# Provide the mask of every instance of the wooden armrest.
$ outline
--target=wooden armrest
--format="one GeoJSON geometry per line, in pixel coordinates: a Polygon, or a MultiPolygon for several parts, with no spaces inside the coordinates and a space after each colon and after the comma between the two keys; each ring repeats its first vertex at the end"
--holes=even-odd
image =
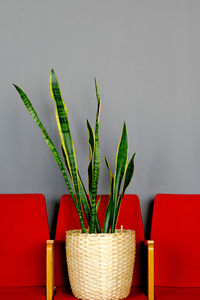
{"type": "Polygon", "coordinates": [[[46,243],[46,300],[51,300],[53,299],[54,287],[54,240],[47,240],[46,243]]]}
{"type": "Polygon", "coordinates": [[[154,300],[154,241],[152,240],[148,240],[144,242],[147,247],[147,251],[148,269],[147,287],[148,289],[148,300],[154,300]]]}

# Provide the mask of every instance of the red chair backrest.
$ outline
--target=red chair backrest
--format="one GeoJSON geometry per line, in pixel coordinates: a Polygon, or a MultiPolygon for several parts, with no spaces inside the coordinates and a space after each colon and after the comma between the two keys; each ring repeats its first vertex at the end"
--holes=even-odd
{"type": "Polygon", "coordinates": [[[186,195],[160,194],[156,196],[154,204],[152,224],[151,237],[155,242],[155,285],[158,286],[181,287],[200,287],[200,195],[186,195]]]}
{"type": "MultiPolygon", "coordinates": [[[[78,215],[74,204],[72,199],[70,195],[63,195],[61,199],[57,222],[56,235],[55,242],[56,240],[55,253],[55,286],[61,286],[66,284],[67,273],[66,269],[65,256],[65,230],[80,229],[80,225],[78,215]]],[[[141,252],[141,245],[144,240],[144,233],[141,214],[139,201],[138,196],[134,195],[125,195],[123,199],[117,224],[117,228],[120,228],[123,224],[124,229],[134,229],[136,232],[136,240],[137,244],[136,253],[136,259],[134,271],[133,281],[133,285],[136,286],[142,285],[141,280],[141,259],[142,261],[141,252]]],[[[107,207],[109,196],[104,194],[101,198],[101,203],[99,207],[98,214],[101,227],[103,227],[103,222],[105,214],[107,207]]]]}
{"type": "Polygon", "coordinates": [[[45,250],[46,240],[49,239],[49,233],[45,200],[44,196],[39,194],[0,194],[0,286],[40,286],[45,285],[45,250]]]}

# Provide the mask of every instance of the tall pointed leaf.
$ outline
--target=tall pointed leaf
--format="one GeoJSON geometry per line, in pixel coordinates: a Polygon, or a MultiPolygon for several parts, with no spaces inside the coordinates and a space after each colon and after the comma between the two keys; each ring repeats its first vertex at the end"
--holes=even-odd
{"type": "Polygon", "coordinates": [[[92,165],[94,153],[95,139],[93,130],[88,120],[87,119],[88,136],[88,140],[90,152],[90,155],[88,169],[88,184],[90,200],[92,199],[92,165]]]}
{"type": "Polygon", "coordinates": [[[97,233],[101,233],[101,230],[99,221],[97,213],[101,200],[101,196],[100,196],[98,201],[96,205],[96,229],[97,233]]]}
{"type": "Polygon", "coordinates": [[[101,201],[101,196],[100,196],[96,206],[96,211],[98,211],[101,201]]]}
{"type": "Polygon", "coordinates": [[[77,209],[79,216],[81,224],[82,231],[84,232],[85,230],[84,224],[82,219],[80,211],[75,199],[74,194],[73,192],[67,176],[66,172],[59,154],[54,145],[45,128],[44,127],[30,101],[27,96],[23,91],[23,90],[16,85],[14,85],[20,96],[23,102],[30,114],[33,118],[41,130],[44,138],[52,153],[55,160],[59,167],[61,171],[69,191],[72,198],[77,209]]]}
{"type": "Polygon", "coordinates": [[[121,195],[120,195],[117,205],[117,216],[115,224],[115,226],[116,228],[117,220],[119,213],[121,202],[122,200],[126,189],[129,185],[133,177],[134,171],[134,160],[136,153],[134,153],[131,158],[127,166],[125,173],[124,183],[121,195]]]}
{"type": "Polygon", "coordinates": [[[136,153],[134,153],[131,158],[128,164],[125,172],[125,176],[123,189],[122,193],[124,194],[126,189],[129,185],[132,179],[134,172],[134,160],[136,153]]]}
{"type": "Polygon", "coordinates": [[[92,190],[91,209],[91,216],[90,229],[90,233],[94,233],[95,232],[96,214],[96,202],[98,183],[99,179],[100,167],[100,152],[99,133],[99,122],[101,105],[101,101],[99,92],[96,80],[95,78],[95,83],[97,102],[97,110],[96,117],[95,134],[95,138],[94,155],[94,159],[92,173],[92,190]]]}
{"type": "Polygon", "coordinates": [[[113,185],[114,179],[111,170],[110,166],[107,159],[105,158],[106,165],[108,169],[110,176],[110,193],[108,205],[105,216],[104,223],[104,233],[108,233],[111,225],[112,225],[112,219],[113,203],[113,185]]]}
{"type": "MultiPolygon", "coordinates": [[[[87,220],[89,226],[90,226],[91,216],[91,204],[89,199],[85,188],[82,180],[80,174],[79,175],[79,184],[81,200],[83,207],[87,220]]],[[[101,230],[98,217],[96,213],[96,229],[97,233],[101,233],[101,230]]],[[[98,210],[98,206],[100,205],[101,196],[96,206],[96,211],[98,210]]]]}
{"type": "Polygon", "coordinates": [[[121,136],[120,143],[119,142],[116,158],[116,169],[114,177],[114,182],[113,201],[113,219],[111,232],[114,233],[117,214],[117,202],[121,184],[122,178],[123,178],[126,166],[128,154],[128,136],[126,126],[126,124],[124,123],[121,136]]]}
{"type": "MultiPolygon", "coordinates": [[[[89,226],[90,222],[90,215],[91,215],[90,211],[91,207],[90,202],[88,198],[87,193],[86,191],[80,175],[78,171],[79,178],[78,179],[79,182],[80,196],[83,207],[86,217],[89,226]]],[[[63,147],[61,147],[66,167],[70,176],[71,177],[68,163],[66,157],[63,147]]]]}
{"type": "Polygon", "coordinates": [[[79,179],[79,184],[80,194],[81,200],[83,207],[86,217],[88,224],[89,225],[90,225],[91,215],[91,207],[89,199],[82,180],[80,174],[78,173],[79,176],[78,181],[79,179]]]}
{"type": "MultiPolygon", "coordinates": [[[[80,194],[81,200],[86,217],[89,226],[90,226],[91,214],[91,204],[89,199],[85,188],[80,175],[79,173],[79,182],[80,194]]],[[[97,233],[101,233],[101,230],[98,217],[96,214],[96,229],[97,233]]],[[[66,158],[63,148],[62,149],[63,155],[68,172],[69,172],[69,167],[66,158]]],[[[98,209],[100,202],[101,196],[97,204],[96,210],[98,210],[98,209]]]]}
{"type": "Polygon", "coordinates": [[[71,167],[69,167],[67,159],[62,145],[61,144],[61,148],[64,160],[66,167],[70,177],[71,179],[70,168],[71,167]]]}
{"type": "MultiPolygon", "coordinates": [[[[90,201],[89,199],[83,183],[81,177],[79,173],[79,182],[80,194],[83,207],[86,217],[88,224],[89,225],[90,225],[91,213],[91,206],[90,201]]],[[[96,229],[97,233],[101,233],[101,230],[98,217],[96,214],[96,229]]],[[[63,148],[62,149],[63,155],[68,172],[69,172],[69,167],[66,158],[63,148]]],[[[96,209],[97,211],[100,204],[101,197],[100,197],[96,207],[96,209]]]]}
{"type": "Polygon", "coordinates": [[[82,209],[80,196],[80,192],[78,176],[78,172],[75,153],[74,144],[71,135],[68,118],[67,108],[62,98],[58,82],[55,72],[51,69],[50,82],[50,89],[51,95],[54,101],[55,101],[56,111],[56,118],[59,132],[61,140],[62,146],[64,150],[70,170],[72,181],[73,183],[79,209],[82,214],[82,209]]]}

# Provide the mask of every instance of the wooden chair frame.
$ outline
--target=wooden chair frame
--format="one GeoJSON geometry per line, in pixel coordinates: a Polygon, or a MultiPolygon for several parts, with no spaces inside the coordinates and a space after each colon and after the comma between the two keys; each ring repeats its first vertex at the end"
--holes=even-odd
{"type": "Polygon", "coordinates": [[[147,247],[147,290],[148,300],[154,300],[154,241],[152,240],[148,240],[144,242],[147,247]]]}
{"type": "Polygon", "coordinates": [[[55,288],[54,285],[54,240],[47,240],[46,243],[46,300],[52,300],[55,288]]]}

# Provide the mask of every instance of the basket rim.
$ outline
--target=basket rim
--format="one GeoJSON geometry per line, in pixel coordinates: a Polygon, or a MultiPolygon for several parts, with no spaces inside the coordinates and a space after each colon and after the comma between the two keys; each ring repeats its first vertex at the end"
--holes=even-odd
{"type": "Polygon", "coordinates": [[[125,235],[133,235],[137,232],[135,230],[127,229],[122,229],[124,230],[119,229],[115,229],[117,230],[113,233],[93,233],[91,234],[87,232],[82,234],[81,229],[72,229],[74,230],[69,230],[65,231],[66,236],[81,236],[82,238],[87,237],[113,237],[125,235]]]}

